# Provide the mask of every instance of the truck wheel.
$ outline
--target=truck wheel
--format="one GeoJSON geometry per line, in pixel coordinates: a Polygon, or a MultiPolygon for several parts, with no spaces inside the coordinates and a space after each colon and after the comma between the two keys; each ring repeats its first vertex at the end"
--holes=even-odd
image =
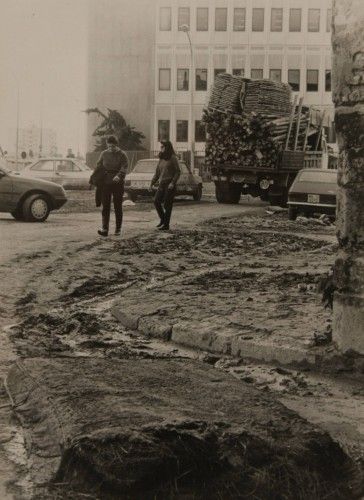
{"type": "Polygon", "coordinates": [[[199,185],[196,190],[193,194],[193,197],[194,201],[200,201],[202,197],[202,187],[203,186],[199,185]]]}
{"type": "Polygon", "coordinates": [[[30,222],[43,222],[47,219],[51,209],[50,204],[48,200],[44,195],[39,194],[30,195],[24,202],[22,209],[25,221],[30,222]]]}
{"type": "Polygon", "coordinates": [[[219,203],[230,204],[235,204],[239,203],[241,194],[241,188],[240,184],[225,182],[215,182],[215,190],[216,198],[219,203]]]}
{"type": "Polygon", "coordinates": [[[288,216],[289,220],[293,220],[292,221],[296,220],[297,216],[297,209],[291,206],[289,206],[288,211],[288,216]]]}

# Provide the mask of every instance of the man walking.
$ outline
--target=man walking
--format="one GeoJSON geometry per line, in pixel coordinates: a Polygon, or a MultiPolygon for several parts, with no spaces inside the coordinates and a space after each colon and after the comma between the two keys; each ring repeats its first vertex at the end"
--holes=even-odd
{"type": "Polygon", "coordinates": [[[176,156],[172,145],[170,141],[163,141],[161,144],[161,150],[159,156],[160,160],[157,167],[155,174],[151,182],[151,190],[159,179],[159,185],[154,200],[155,207],[160,218],[160,222],[157,227],[161,230],[169,230],[170,221],[176,189],[176,184],[181,173],[177,157],[176,156]]]}
{"type": "Polygon", "coordinates": [[[116,223],[115,228],[115,235],[119,236],[121,233],[122,219],[123,215],[122,210],[122,203],[124,192],[124,181],[128,166],[128,160],[126,155],[117,145],[117,139],[113,136],[109,136],[106,142],[108,147],[101,154],[94,172],[91,178],[91,183],[93,178],[97,180],[97,186],[101,191],[102,217],[102,229],[98,230],[98,234],[104,237],[108,236],[109,230],[110,213],[111,205],[111,199],[113,199],[116,223]]]}

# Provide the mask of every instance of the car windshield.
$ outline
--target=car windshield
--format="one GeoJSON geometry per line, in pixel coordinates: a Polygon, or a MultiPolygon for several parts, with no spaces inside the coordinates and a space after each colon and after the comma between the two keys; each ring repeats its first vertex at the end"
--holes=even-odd
{"type": "Polygon", "coordinates": [[[158,164],[158,160],[145,160],[143,161],[138,161],[133,170],[133,173],[154,173],[158,164]]]}
{"type": "Polygon", "coordinates": [[[337,183],[337,171],[322,170],[324,171],[301,171],[298,181],[302,182],[323,183],[337,183]]]}

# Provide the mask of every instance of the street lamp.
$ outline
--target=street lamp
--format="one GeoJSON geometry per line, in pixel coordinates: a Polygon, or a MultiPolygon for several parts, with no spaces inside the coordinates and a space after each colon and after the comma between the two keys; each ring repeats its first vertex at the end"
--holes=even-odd
{"type": "Polygon", "coordinates": [[[178,28],[186,34],[189,42],[191,62],[190,63],[190,72],[191,76],[190,81],[190,134],[191,141],[190,139],[191,162],[191,169],[193,173],[194,171],[195,157],[193,133],[193,75],[193,51],[191,39],[189,26],[187,24],[183,24],[178,28]]]}

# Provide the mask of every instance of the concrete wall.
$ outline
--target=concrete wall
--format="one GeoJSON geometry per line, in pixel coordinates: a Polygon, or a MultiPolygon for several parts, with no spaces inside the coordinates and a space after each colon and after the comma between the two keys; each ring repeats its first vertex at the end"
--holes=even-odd
{"type": "MultiPolygon", "coordinates": [[[[88,107],[98,107],[103,111],[108,107],[120,111],[130,125],[134,126],[146,136],[145,147],[149,149],[152,100],[154,94],[153,59],[155,28],[155,11],[154,2],[147,0],[89,0],[89,43],[88,66],[88,107]]],[[[88,150],[93,151],[94,140],[92,133],[100,121],[92,115],[88,118],[88,150]]]]}

